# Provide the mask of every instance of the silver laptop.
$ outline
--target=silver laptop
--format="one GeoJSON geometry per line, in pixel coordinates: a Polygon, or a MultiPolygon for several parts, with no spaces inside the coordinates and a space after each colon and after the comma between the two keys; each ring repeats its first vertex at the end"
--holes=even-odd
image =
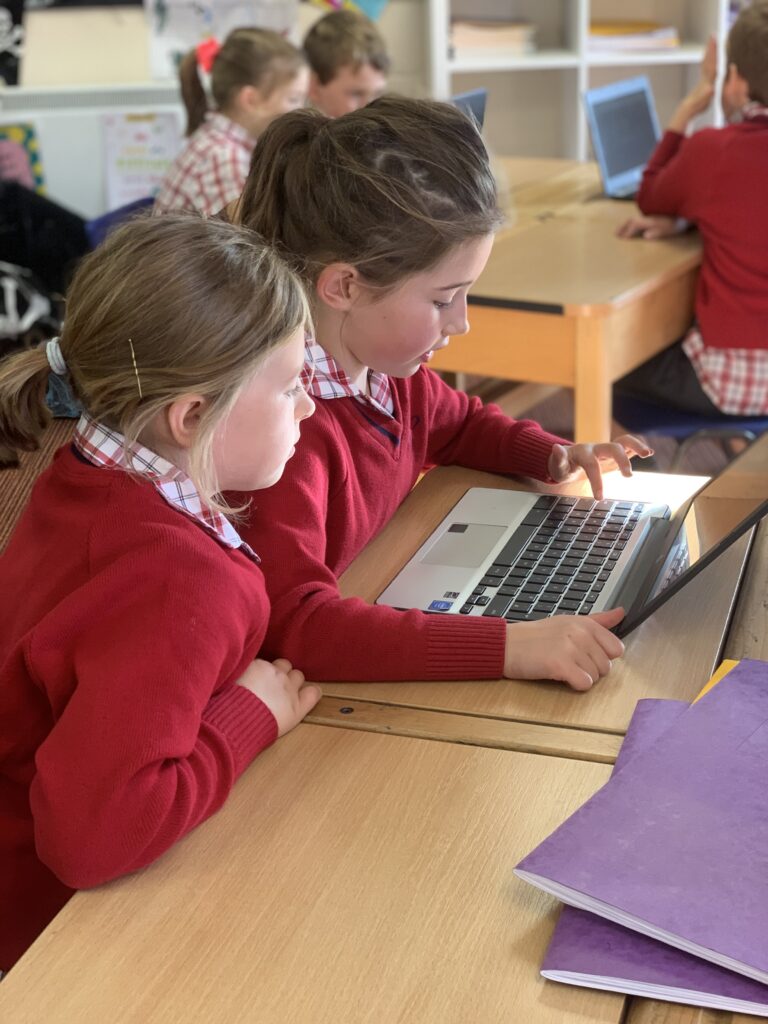
{"type": "Polygon", "coordinates": [[[502,618],[509,622],[529,621],[557,614],[586,614],[622,605],[627,615],[613,632],[624,637],[768,512],[768,501],[756,498],[732,499],[713,495],[714,479],[671,516],[669,506],[631,501],[534,494],[511,490],[472,488],[462,498],[375,602],[403,609],[417,608],[427,612],[502,618]]]}

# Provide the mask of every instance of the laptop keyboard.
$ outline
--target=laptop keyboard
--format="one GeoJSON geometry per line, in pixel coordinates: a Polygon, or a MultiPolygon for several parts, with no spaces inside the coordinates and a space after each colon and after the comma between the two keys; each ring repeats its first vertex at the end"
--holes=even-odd
{"type": "Polygon", "coordinates": [[[481,607],[485,616],[504,618],[508,621],[527,621],[548,617],[556,613],[586,614],[590,612],[628,541],[645,505],[639,502],[579,498],[564,496],[545,495],[540,497],[490,566],[459,613],[468,614],[476,607],[481,607]]]}

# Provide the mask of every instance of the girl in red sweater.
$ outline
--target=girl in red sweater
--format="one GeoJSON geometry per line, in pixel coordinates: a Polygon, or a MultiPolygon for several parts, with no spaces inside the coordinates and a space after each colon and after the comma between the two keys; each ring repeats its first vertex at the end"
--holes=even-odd
{"type": "Polygon", "coordinates": [[[221,806],[235,781],[258,754],[302,719],[320,695],[287,660],[257,661],[270,609],[258,558],[226,517],[230,509],[218,495],[223,488],[258,489],[278,480],[314,405],[299,382],[309,310],[297,276],[251,233],[222,222],[170,216],[129,223],[84,261],[71,287],[62,338],[0,362],[0,445],[32,449],[48,419],[43,400],[48,372],[66,375],[84,409],[71,446],[61,449],[37,482],[0,564],[0,947],[0,969],[8,969],[76,889],[96,885],[147,865],[221,806]]]}
{"type": "Polygon", "coordinates": [[[300,452],[277,485],[257,498],[243,533],[263,552],[272,608],[266,648],[290,651],[313,679],[553,678],[585,690],[604,674],[624,647],[608,629],[622,619],[621,609],[585,617],[562,616],[510,625],[501,619],[402,612],[339,596],[337,577],[393,514],[427,465],[453,464],[559,482],[584,469],[597,496],[601,496],[601,469],[606,462],[630,475],[629,455],[651,453],[641,440],[626,436],[613,443],[576,445],[546,432],[533,422],[509,420],[498,408],[451,389],[427,367],[434,351],[467,330],[467,291],[485,266],[501,216],[486,151],[474,124],[451,105],[386,97],[333,121],[313,111],[293,112],[271,125],[258,143],[244,193],[233,215],[289,255],[311,287],[316,336],[308,351],[315,375],[307,382],[318,405],[300,452]]]}

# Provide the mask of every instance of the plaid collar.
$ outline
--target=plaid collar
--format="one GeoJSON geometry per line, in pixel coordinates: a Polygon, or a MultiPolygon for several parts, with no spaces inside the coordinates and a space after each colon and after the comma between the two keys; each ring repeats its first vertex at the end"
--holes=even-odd
{"type": "Polygon", "coordinates": [[[336,360],[318,342],[308,339],[306,343],[304,368],[302,374],[302,384],[312,397],[327,399],[346,397],[353,397],[360,402],[371,406],[394,420],[394,403],[392,389],[388,375],[369,369],[367,381],[369,393],[365,393],[358,387],[352,384],[347,374],[336,360]]]}
{"type": "Polygon", "coordinates": [[[233,141],[251,151],[255,146],[255,139],[241,126],[219,111],[205,114],[205,125],[209,130],[221,132],[233,141]]]}
{"type": "Polygon", "coordinates": [[[151,450],[138,443],[128,447],[123,436],[84,414],[79,419],[73,439],[74,446],[83,457],[94,465],[109,468],[117,468],[132,472],[151,482],[162,496],[170,505],[192,518],[231,549],[239,549],[258,564],[260,558],[241,537],[225,516],[209,508],[202,503],[192,481],[184,471],[151,450]]]}
{"type": "Polygon", "coordinates": [[[757,118],[768,118],[768,107],[757,101],[749,101],[740,111],[741,115],[744,120],[751,120],[757,118]]]}

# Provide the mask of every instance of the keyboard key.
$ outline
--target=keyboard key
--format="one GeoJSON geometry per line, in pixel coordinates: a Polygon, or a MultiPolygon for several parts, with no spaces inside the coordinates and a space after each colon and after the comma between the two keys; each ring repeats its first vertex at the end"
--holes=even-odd
{"type": "Polygon", "coordinates": [[[576,497],[568,496],[559,496],[558,499],[558,504],[565,506],[572,506],[576,505],[578,500],[576,497]]]}
{"type": "Polygon", "coordinates": [[[550,601],[541,600],[534,606],[534,611],[539,612],[545,613],[549,614],[554,611],[555,607],[555,603],[550,601]]]}
{"type": "Polygon", "coordinates": [[[522,522],[520,526],[527,527],[535,527],[540,525],[546,519],[548,514],[546,509],[538,508],[535,506],[529,510],[522,522]]]}
{"type": "Polygon", "coordinates": [[[483,616],[503,618],[510,601],[505,597],[497,596],[492,599],[483,612],[483,616]]]}
{"type": "Polygon", "coordinates": [[[512,598],[517,592],[518,587],[512,586],[503,586],[499,588],[497,594],[503,596],[512,598]]]}
{"type": "Polygon", "coordinates": [[[507,575],[508,567],[494,565],[486,570],[486,576],[493,578],[502,578],[507,575]]]}
{"type": "Polygon", "coordinates": [[[464,605],[460,608],[460,614],[469,614],[472,609],[472,605],[468,603],[464,605]]]}
{"type": "Polygon", "coordinates": [[[475,604],[479,606],[486,606],[491,602],[491,597],[487,595],[484,595],[477,597],[475,604]]]}
{"type": "Polygon", "coordinates": [[[565,598],[560,603],[558,607],[558,611],[574,612],[580,607],[581,601],[579,600],[574,600],[570,598],[565,598]]]}
{"type": "Polygon", "coordinates": [[[541,495],[537,500],[534,506],[536,508],[550,509],[559,503],[558,500],[558,496],[554,495],[541,495]]]}
{"type": "Polygon", "coordinates": [[[535,535],[535,528],[521,526],[516,529],[503,548],[495,557],[494,564],[511,566],[523,550],[526,544],[535,535]]]}
{"type": "Polygon", "coordinates": [[[590,583],[579,581],[574,581],[569,588],[568,593],[570,595],[581,593],[586,593],[590,588],[590,583]]]}
{"type": "Polygon", "coordinates": [[[480,585],[484,587],[498,587],[501,583],[501,578],[494,577],[490,576],[485,576],[480,580],[480,585]]]}
{"type": "Polygon", "coordinates": [[[474,596],[481,595],[485,593],[485,588],[482,586],[477,586],[473,591],[472,593],[474,596]]]}
{"type": "Polygon", "coordinates": [[[577,509],[591,511],[595,505],[595,502],[591,499],[585,498],[577,499],[576,506],[577,509]]]}
{"type": "Polygon", "coordinates": [[[527,614],[531,609],[533,602],[522,600],[519,598],[513,601],[508,610],[507,614],[516,613],[523,615],[527,614]]]}

